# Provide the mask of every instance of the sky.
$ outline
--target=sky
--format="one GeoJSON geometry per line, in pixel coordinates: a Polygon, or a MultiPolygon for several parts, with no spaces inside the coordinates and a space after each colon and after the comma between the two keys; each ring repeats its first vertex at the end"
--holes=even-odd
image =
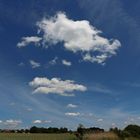
{"type": "Polygon", "coordinates": [[[41,127],[66,127],[73,130],[77,128],[78,124],[82,124],[86,127],[96,126],[106,129],[113,127],[123,128],[129,124],[135,124],[140,125],[140,112],[139,108],[140,104],[139,100],[140,96],[140,78],[139,74],[140,68],[140,13],[139,9],[140,5],[140,0],[131,1],[127,0],[65,0],[15,0],[11,1],[0,0],[0,89],[0,128],[14,129],[19,128],[29,128],[34,125],[41,127]]]}

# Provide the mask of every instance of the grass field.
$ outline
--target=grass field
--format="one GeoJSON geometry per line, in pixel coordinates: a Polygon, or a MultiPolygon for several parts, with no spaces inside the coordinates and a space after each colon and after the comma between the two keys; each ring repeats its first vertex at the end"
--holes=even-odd
{"type": "Polygon", "coordinates": [[[84,140],[119,140],[118,136],[116,134],[107,132],[105,132],[103,133],[93,134],[89,134],[85,135],[84,140]]]}
{"type": "Polygon", "coordinates": [[[127,138],[124,140],[140,140],[140,139],[136,138],[127,138]]]}
{"type": "MultiPolygon", "coordinates": [[[[14,134],[10,133],[0,133],[0,140],[79,140],[72,134],[16,134],[12,133],[14,134]]],[[[114,133],[104,132],[106,133],[93,134],[89,134],[85,135],[83,140],[120,140],[114,133]]],[[[134,138],[127,138],[124,140],[140,140],[140,139],[134,138]]]]}
{"type": "MultiPolygon", "coordinates": [[[[85,135],[84,140],[120,140],[120,139],[116,134],[108,132],[104,132],[106,133],[92,134],[87,135],[89,134],[85,135]]],[[[140,139],[136,138],[125,138],[125,140],[140,140],[140,139]]]]}
{"type": "Polygon", "coordinates": [[[13,134],[5,133],[1,133],[0,136],[0,140],[77,140],[75,136],[71,134],[13,134]]]}

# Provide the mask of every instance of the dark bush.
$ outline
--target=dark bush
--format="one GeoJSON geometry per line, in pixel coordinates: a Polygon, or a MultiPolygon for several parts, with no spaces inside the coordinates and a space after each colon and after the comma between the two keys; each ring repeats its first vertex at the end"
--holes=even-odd
{"type": "Polygon", "coordinates": [[[124,130],[124,132],[128,134],[128,136],[136,137],[140,138],[140,126],[136,125],[128,125],[124,130]]]}

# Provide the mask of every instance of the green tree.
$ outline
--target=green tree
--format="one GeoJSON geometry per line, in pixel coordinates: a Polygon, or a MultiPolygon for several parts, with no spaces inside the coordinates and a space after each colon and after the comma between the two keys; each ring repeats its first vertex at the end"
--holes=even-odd
{"type": "Polygon", "coordinates": [[[81,124],[80,123],[77,129],[77,131],[78,135],[77,135],[80,140],[84,139],[83,138],[84,132],[84,126],[81,124]]]}
{"type": "Polygon", "coordinates": [[[137,137],[140,138],[140,126],[136,125],[128,125],[124,130],[124,132],[128,133],[129,135],[133,137],[137,137]]]}

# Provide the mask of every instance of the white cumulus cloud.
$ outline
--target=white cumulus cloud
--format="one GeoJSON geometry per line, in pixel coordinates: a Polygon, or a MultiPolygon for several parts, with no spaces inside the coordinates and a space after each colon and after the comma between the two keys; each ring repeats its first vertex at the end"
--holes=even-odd
{"type": "Polygon", "coordinates": [[[20,48],[24,47],[30,44],[31,43],[39,44],[38,43],[43,39],[41,37],[33,36],[29,37],[22,37],[21,42],[17,43],[17,47],[20,48]]]}
{"type": "Polygon", "coordinates": [[[67,107],[70,108],[76,108],[78,106],[74,104],[68,104],[67,107]]]}
{"type": "Polygon", "coordinates": [[[41,120],[35,120],[31,123],[36,124],[47,123],[51,123],[53,121],[47,120],[43,120],[45,121],[41,120]]]}
{"type": "Polygon", "coordinates": [[[73,64],[71,62],[66,60],[62,60],[62,64],[67,66],[71,66],[73,64]]]}
{"type": "Polygon", "coordinates": [[[36,124],[41,124],[42,122],[42,120],[35,120],[31,123],[36,124]]]}
{"type": "Polygon", "coordinates": [[[75,116],[73,117],[78,116],[81,114],[78,112],[68,112],[64,114],[67,116],[75,116]]]}
{"type": "Polygon", "coordinates": [[[43,33],[43,43],[47,48],[49,44],[54,45],[59,42],[63,42],[64,44],[65,49],[66,49],[75,53],[77,52],[81,52],[82,57],[84,61],[96,62],[101,64],[105,62],[106,59],[114,55],[116,55],[116,52],[121,45],[120,41],[116,39],[108,39],[99,35],[102,33],[102,32],[92,25],[86,20],[79,20],[75,21],[71,19],[68,18],[65,13],[59,12],[53,17],[49,19],[45,18],[36,24],[39,26],[40,31],[44,32],[43,33]]]}
{"type": "Polygon", "coordinates": [[[10,120],[3,121],[3,124],[9,127],[10,128],[15,128],[23,122],[21,120],[17,120],[9,119],[10,120]]]}
{"type": "Polygon", "coordinates": [[[32,68],[35,68],[40,67],[40,63],[33,60],[30,60],[29,62],[32,68]]]}
{"type": "Polygon", "coordinates": [[[37,77],[32,80],[34,81],[29,82],[29,85],[34,88],[34,93],[43,93],[48,94],[52,93],[57,94],[63,96],[73,96],[75,95],[71,92],[77,91],[79,91],[83,92],[87,90],[87,89],[84,85],[76,84],[74,81],[70,80],[62,80],[59,78],[55,78],[49,79],[46,77],[37,77]]]}

